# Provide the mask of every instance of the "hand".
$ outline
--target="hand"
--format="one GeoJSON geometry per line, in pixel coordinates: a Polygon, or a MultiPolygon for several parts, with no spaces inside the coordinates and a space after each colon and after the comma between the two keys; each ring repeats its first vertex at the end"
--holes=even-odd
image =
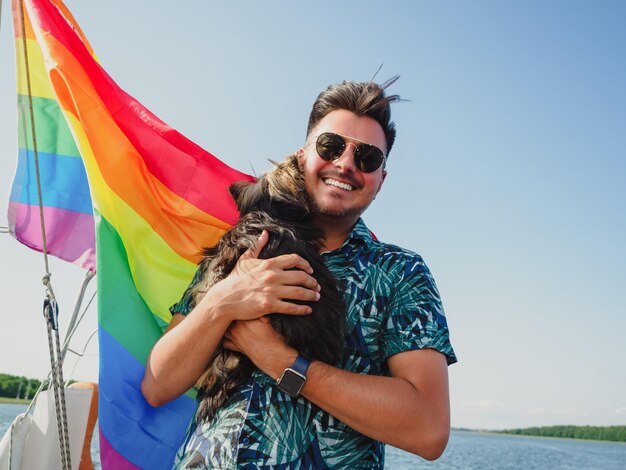
{"type": "Polygon", "coordinates": [[[269,240],[269,233],[264,229],[255,247],[248,250],[241,256],[232,272],[209,290],[201,302],[207,309],[216,308],[221,316],[230,320],[251,320],[270,313],[277,313],[297,315],[307,315],[313,310],[307,305],[300,305],[286,300],[315,301],[319,299],[320,286],[311,275],[313,270],[307,261],[295,254],[283,255],[268,259],[258,259],[258,255],[269,240]]]}
{"type": "Polygon", "coordinates": [[[286,368],[293,364],[298,355],[297,351],[287,345],[284,340],[272,327],[268,317],[262,317],[253,320],[233,322],[224,337],[223,344],[225,348],[243,353],[254,363],[256,367],[275,379],[278,379],[286,368]]]}

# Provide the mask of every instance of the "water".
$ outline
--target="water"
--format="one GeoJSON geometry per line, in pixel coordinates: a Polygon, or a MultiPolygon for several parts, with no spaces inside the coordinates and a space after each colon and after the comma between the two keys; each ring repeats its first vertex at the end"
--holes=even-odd
{"type": "MultiPolygon", "coordinates": [[[[626,470],[626,444],[602,442],[501,435],[460,431],[453,431],[446,452],[437,462],[428,462],[416,456],[387,446],[386,461],[386,469],[394,470],[433,469],[494,470],[521,469],[554,470],[626,470]]],[[[0,404],[0,436],[2,436],[15,417],[26,409],[26,405],[0,404]]],[[[100,470],[97,442],[97,432],[95,432],[92,448],[92,457],[96,468],[100,470]]]]}
{"type": "Polygon", "coordinates": [[[392,470],[427,469],[503,470],[510,469],[569,470],[579,469],[590,470],[626,470],[626,444],[605,442],[503,435],[461,431],[453,431],[447,448],[443,456],[435,462],[429,462],[396,449],[387,447],[387,468],[392,470]]]}

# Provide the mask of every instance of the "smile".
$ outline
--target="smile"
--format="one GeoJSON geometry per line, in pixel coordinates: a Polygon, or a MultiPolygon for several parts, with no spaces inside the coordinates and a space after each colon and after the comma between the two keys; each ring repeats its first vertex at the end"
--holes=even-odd
{"type": "Polygon", "coordinates": [[[323,180],[326,185],[337,187],[344,190],[349,191],[353,191],[354,187],[346,183],[340,182],[330,178],[328,178],[323,180]]]}

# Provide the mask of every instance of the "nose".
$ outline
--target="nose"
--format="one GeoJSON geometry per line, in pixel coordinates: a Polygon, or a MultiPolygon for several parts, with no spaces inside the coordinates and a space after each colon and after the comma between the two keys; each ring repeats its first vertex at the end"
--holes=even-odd
{"type": "Polygon", "coordinates": [[[356,168],[354,160],[354,153],[356,149],[356,145],[352,142],[348,142],[341,156],[332,162],[344,171],[348,171],[355,172],[356,168]]]}

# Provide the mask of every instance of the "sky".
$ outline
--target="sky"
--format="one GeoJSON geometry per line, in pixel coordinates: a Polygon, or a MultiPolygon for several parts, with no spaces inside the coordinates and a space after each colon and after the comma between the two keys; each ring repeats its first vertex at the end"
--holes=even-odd
{"type": "MultiPolygon", "coordinates": [[[[453,426],[490,429],[560,424],[595,425],[626,424],[626,199],[626,28],[626,4],[620,1],[416,2],[330,1],[307,4],[284,1],[193,2],[135,1],[82,2],[66,1],[106,69],[119,84],[164,121],[235,168],[250,173],[269,169],[268,158],[278,159],[303,145],[310,104],[327,85],[344,80],[369,81],[382,63],[377,81],[401,74],[390,90],[406,99],[392,108],[399,136],[389,157],[386,184],[363,218],[380,239],[420,253],[432,271],[441,293],[459,363],[449,367],[453,426]]],[[[41,303],[44,297],[42,255],[25,248],[8,235],[0,233],[0,372],[42,378],[50,367],[41,303]]],[[[14,65],[9,3],[4,1],[0,38],[0,225],[6,226],[6,206],[17,158],[14,65]]],[[[68,263],[51,260],[52,281],[61,307],[61,330],[66,327],[84,272],[68,263]]],[[[65,376],[89,381],[97,379],[97,342],[94,338],[76,367],[74,354],[67,357],[65,376]]],[[[95,309],[90,309],[71,349],[81,351],[97,324],[95,309]]]]}

